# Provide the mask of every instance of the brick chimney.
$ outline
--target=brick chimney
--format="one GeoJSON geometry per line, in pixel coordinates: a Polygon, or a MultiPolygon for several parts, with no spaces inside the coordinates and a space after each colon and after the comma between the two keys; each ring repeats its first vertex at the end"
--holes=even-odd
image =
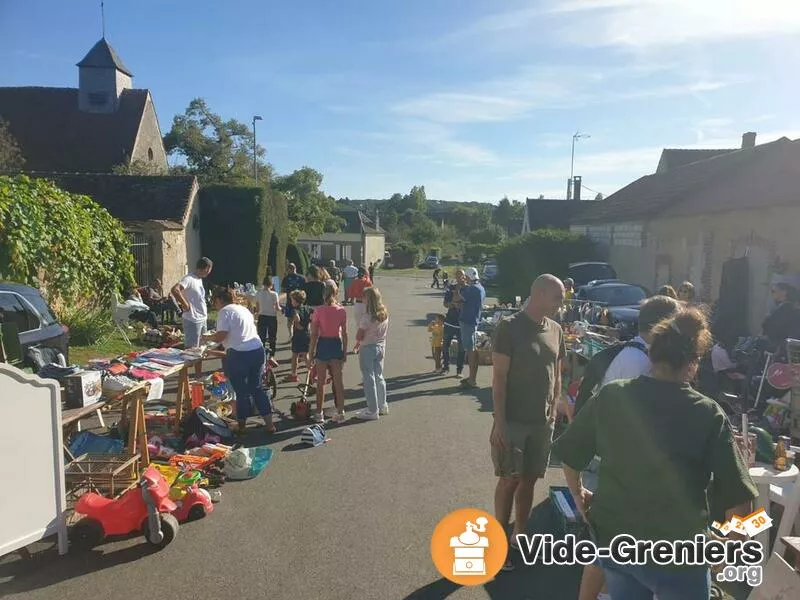
{"type": "Polygon", "coordinates": [[[375,213],[375,227],[376,229],[380,229],[380,218],[379,209],[376,208],[375,213]]]}
{"type": "Polygon", "coordinates": [[[755,147],[756,137],[756,132],[747,132],[742,135],[742,142],[741,147],[742,149],[751,148],[755,147]]]}
{"type": "Polygon", "coordinates": [[[573,191],[573,198],[576,202],[581,200],[582,180],[582,176],[574,176],[573,191]]]}

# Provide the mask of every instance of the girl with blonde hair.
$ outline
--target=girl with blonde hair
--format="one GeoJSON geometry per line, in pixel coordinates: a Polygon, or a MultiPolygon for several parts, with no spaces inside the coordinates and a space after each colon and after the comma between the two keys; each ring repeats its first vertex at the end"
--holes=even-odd
{"type": "Polygon", "coordinates": [[[388,311],[382,300],[380,292],[376,287],[364,288],[364,313],[358,321],[357,342],[360,347],[359,354],[359,363],[361,370],[367,407],[356,414],[356,418],[364,420],[377,420],[380,415],[388,415],[386,384],[383,372],[386,341],[388,331],[389,317],[388,311]]]}
{"type": "Polygon", "coordinates": [[[313,311],[311,319],[311,332],[310,355],[314,358],[317,381],[317,412],[315,418],[316,422],[324,422],[323,405],[328,368],[331,370],[336,412],[333,418],[335,422],[345,421],[343,380],[342,369],[346,360],[347,336],[347,314],[344,308],[338,304],[338,287],[334,284],[324,286],[324,304],[313,311]]]}

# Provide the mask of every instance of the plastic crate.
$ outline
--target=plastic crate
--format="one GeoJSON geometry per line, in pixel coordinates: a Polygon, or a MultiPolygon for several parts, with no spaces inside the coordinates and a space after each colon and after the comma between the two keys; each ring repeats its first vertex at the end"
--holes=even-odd
{"type": "Polygon", "coordinates": [[[562,486],[551,486],[549,489],[549,496],[555,513],[558,526],[562,535],[572,534],[579,537],[583,535],[586,530],[586,525],[582,517],[578,511],[569,488],[562,486]]]}

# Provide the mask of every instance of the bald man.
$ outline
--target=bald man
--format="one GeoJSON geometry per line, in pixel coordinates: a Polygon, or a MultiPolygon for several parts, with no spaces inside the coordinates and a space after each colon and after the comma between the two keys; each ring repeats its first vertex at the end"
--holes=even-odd
{"type": "MultiPolygon", "coordinates": [[[[544,475],[548,464],[556,412],[555,407],[561,388],[561,362],[566,354],[562,329],[552,318],[563,304],[565,291],[561,280],[551,275],[542,275],[535,280],[531,287],[530,299],[525,308],[500,322],[495,330],[493,342],[493,383],[494,423],[490,439],[493,461],[498,482],[495,494],[495,511],[497,520],[507,529],[510,520],[512,508],[516,508],[511,544],[517,548],[516,534],[525,533],[532,505],[535,481],[544,475]]],[[[503,568],[510,571],[514,567],[509,555],[503,568]]]]}

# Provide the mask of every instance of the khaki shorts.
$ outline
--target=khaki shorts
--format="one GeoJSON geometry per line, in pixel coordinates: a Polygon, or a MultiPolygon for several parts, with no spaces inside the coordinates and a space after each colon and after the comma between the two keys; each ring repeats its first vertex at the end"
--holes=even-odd
{"type": "Polygon", "coordinates": [[[543,477],[548,466],[553,433],[553,424],[533,425],[508,422],[507,427],[510,446],[508,450],[502,450],[494,446],[490,447],[496,476],[501,477],[543,477]]]}

